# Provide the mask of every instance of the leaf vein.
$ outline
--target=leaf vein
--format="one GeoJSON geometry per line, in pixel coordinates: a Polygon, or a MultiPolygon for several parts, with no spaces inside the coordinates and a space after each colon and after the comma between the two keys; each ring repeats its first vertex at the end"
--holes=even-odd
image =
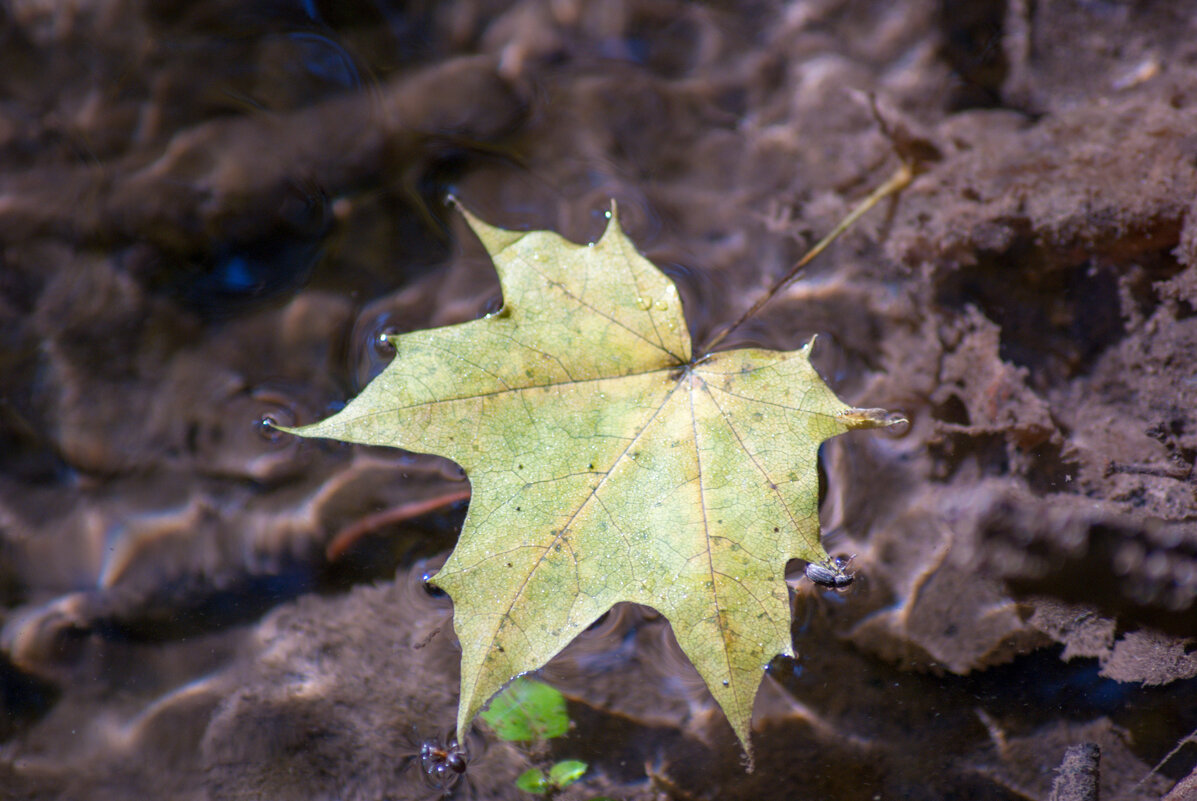
{"type": "MultiPolygon", "coordinates": [[[[720,630],[720,640],[728,682],[733,678],[728,640],[724,635],[725,626],[722,620],[722,608],[715,582],[715,572],[711,543],[710,523],[708,518],[703,481],[702,457],[699,445],[699,431],[694,402],[694,377],[691,377],[689,395],[690,413],[696,464],[698,473],[697,482],[700,508],[707,558],[707,571],[711,578],[711,588],[714,607],[716,611],[716,625],[720,630]]],[[[738,706],[740,703],[738,682],[733,690],[738,706]]]]}
{"type": "Polygon", "coordinates": [[[798,528],[798,522],[780,490],[778,484],[758,460],[753,452],[747,447],[741,434],[733,423],[731,418],[710,392],[710,385],[703,381],[703,388],[707,390],[707,395],[723,419],[728,429],[735,437],[741,448],[755,467],[767,481],[770,491],[775,495],[788,516],[796,532],[798,528]]]}
{"type": "Polygon", "coordinates": [[[643,334],[617,319],[612,315],[595,307],[570,291],[558,281],[551,279],[532,264],[525,261],[526,266],[545,280],[548,286],[559,291],[566,297],[587,310],[621,328],[646,344],[668,355],[675,360],[678,366],[686,363],[686,359],[670,350],[661,343],[655,343],[643,334]]]}

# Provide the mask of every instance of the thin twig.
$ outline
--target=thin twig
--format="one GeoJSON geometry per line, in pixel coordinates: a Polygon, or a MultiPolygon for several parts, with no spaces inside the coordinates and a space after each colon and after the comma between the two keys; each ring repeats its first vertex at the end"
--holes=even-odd
{"type": "Polygon", "coordinates": [[[756,313],[775,296],[808,264],[821,253],[836,239],[862,216],[884,199],[904,189],[913,179],[915,171],[911,164],[903,162],[890,178],[856,206],[835,228],[816,244],[766,293],[762,296],[738,318],[722,330],[701,349],[701,353],[709,353],[731,333],[756,313]]]}
{"type": "Polygon", "coordinates": [[[367,516],[340,530],[327,545],[325,551],[328,561],[335,561],[341,557],[361,538],[385,526],[401,523],[448,507],[456,503],[470,498],[471,492],[468,487],[428,499],[401,504],[367,516]]]}
{"type": "MultiPolygon", "coordinates": [[[[1176,743],[1175,747],[1167,754],[1131,788],[1133,792],[1141,787],[1155,775],[1159,773],[1163,766],[1167,763],[1186,745],[1191,744],[1197,744],[1197,728],[1176,743]]],[[[1181,782],[1177,782],[1176,787],[1186,780],[1182,779],[1181,782]]]]}

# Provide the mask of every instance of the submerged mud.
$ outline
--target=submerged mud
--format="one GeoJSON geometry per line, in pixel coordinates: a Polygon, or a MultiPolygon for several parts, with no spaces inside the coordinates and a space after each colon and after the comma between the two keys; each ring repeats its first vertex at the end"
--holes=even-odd
{"type": "MultiPolygon", "coordinates": [[[[774,659],[756,705],[753,770],[661,616],[640,607],[616,607],[542,671],[569,696],[573,729],[548,751],[592,765],[567,798],[1097,798],[1183,798],[1197,783],[1197,659],[1197,137],[1197,24],[1183,3],[820,0],[704,5],[676,2],[231,3],[15,2],[0,12],[0,710],[0,798],[424,798],[445,794],[420,768],[420,744],[446,739],[455,715],[458,661],[449,604],[421,581],[452,546],[465,508],[461,470],[436,457],[283,438],[261,422],[307,423],[337,409],[388,362],[380,334],[463,322],[499,308],[498,282],[479,245],[444,201],[451,193],[490,222],[594,239],[614,198],[629,235],[679,286],[696,343],[735,317],[906,157],[920,168],[912,185],[864,219],[722,346],[795,347],[818,333],[814,364],[849,403],[900,410],[912,421],[900,432],[853,432],[824,447],[822,521],[830,553],[854,557],[849,589],[817,588],[793,565],[795,659],[774,659]]],[[[541,755],[475,733],[456,797],[519,798],[513,778],[541,755]]]]}

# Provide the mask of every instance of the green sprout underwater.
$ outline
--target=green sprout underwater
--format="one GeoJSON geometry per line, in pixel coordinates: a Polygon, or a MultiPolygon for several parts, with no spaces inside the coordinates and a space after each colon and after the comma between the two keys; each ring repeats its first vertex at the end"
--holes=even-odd
{"type": "MultiPolygon", "coordinates": [[[[564,697],[560,691],[546,683],[520,676],[512,682],[494,698],[488,708],[481,713],[481,717],[500,740],[524,744],[532,758],[540,763],[521,774],[514,783],[520,790],[552,799],[562,790],[578,781],[589,770],[587,763],[572,758],[553,762],[545,756],[545,747],[548,740],[562,736],[569,730],[571,724],[564,697]]],[[[592,801],[604,801],[601,797],[592,801]]]]}

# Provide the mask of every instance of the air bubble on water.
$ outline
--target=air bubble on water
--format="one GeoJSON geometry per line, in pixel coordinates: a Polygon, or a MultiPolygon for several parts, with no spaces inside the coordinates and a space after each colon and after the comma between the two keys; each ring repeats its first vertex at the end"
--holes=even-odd
{"type": "Polygon", "coordinates": [[[397,350],[396,341],[399,335],[398,329],[393,326],[386,326],[380,330],[374,342],[375,349],[380,355],[393,356],[397,350]]]}
{"type": "Polygon", "coordinates": [[[447,597],[447,593],[442,589],[431,582],[439,571],[430,569],[422,572],[420,578],[421,585],[425,593],[432,597],[437,598],[447,597]]]}
{"type": "Polygon", "coordinates": [[[482,316],[487,318],[496,317],[504,317],[509,316],[510,310],[506,308],[503,301],[503,297],[501,293],[495,293],[488,297],[482,309],[482,316]]]}
{"type": "Polygon", "coordinates": [[[275,417],[269,414],[263,414],[254,426],[259,436],[263,439],[269,442],[277,442],[282,436],[284,432],[277,428],[278,422],[275,417]]]}
{"type": "Polygon", "coordinates": [[[256,418],[247,413],[248,422],[260,439],[270,443],[275,443],[281,440],[290,440],[280,428],[296,426],[297,422],[297,415],[288,398],[284,393],[270,386],[260,386],[250,390],[249,398],[262,412],[256,418]]]}

